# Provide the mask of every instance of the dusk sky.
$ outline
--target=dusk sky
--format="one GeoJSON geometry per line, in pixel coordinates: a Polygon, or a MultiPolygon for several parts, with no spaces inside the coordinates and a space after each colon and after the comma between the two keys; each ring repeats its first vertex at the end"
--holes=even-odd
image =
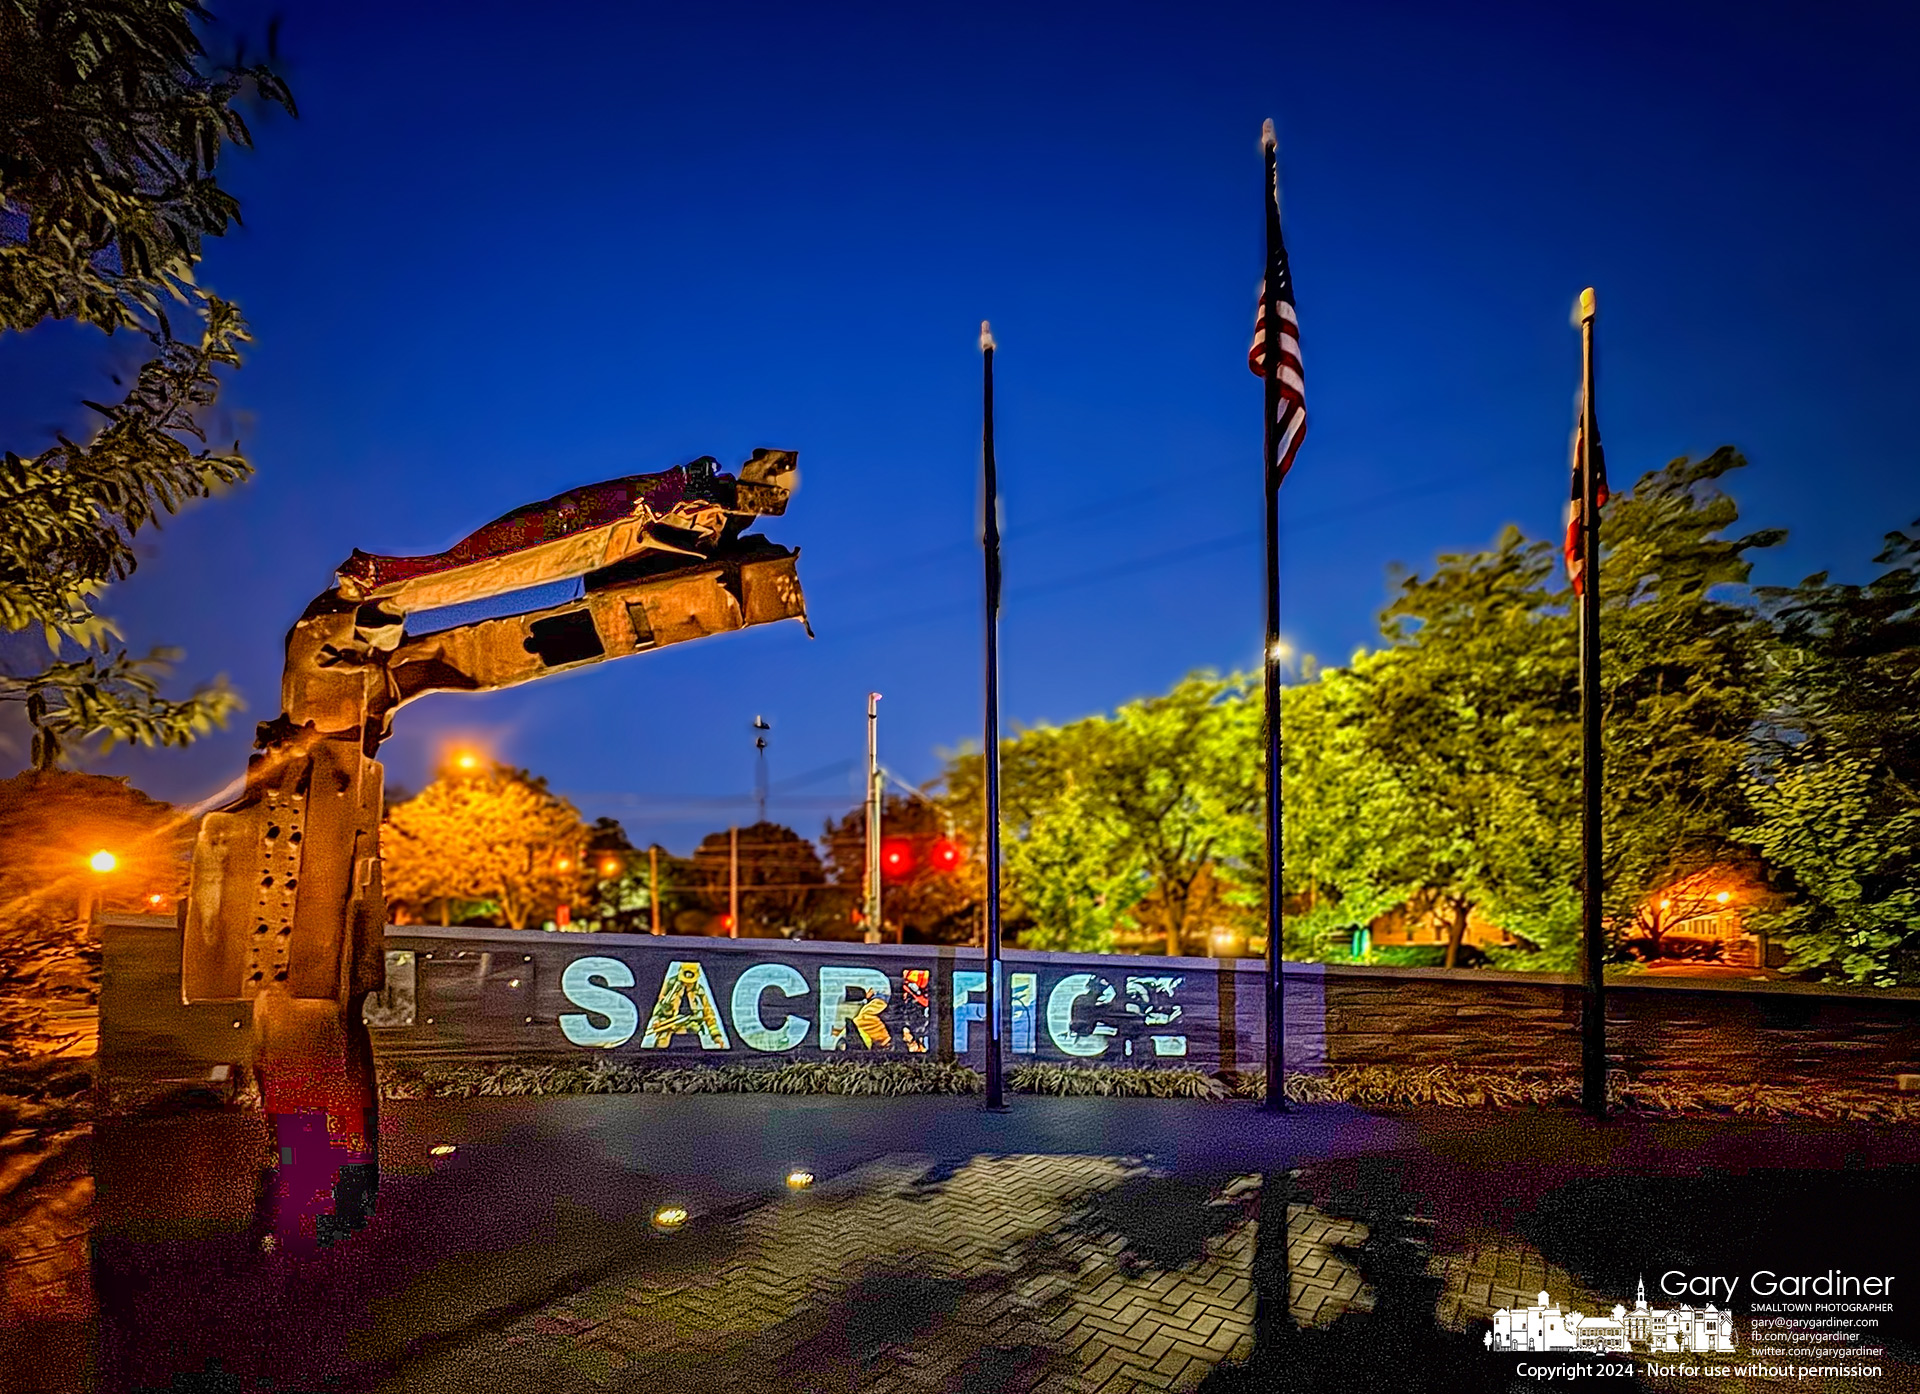
{"type": "MultiPolygon", "coordinates": [[[[776,6],[310,4],[289,9],[279,39],[301,117],[268,116],[223,168],[247,225],[208,246],[201,280],[241,303],[257,340],[222,402],[259,475],[144,537],[140,572],[106,599],[134,646],[181,645],[180,689],[225,671],[250,704],[234,727],[185,751],[121,753],[89,765],[180,803],[206,798],[242,773],[255,722],[275,715],[284,631],[350,551],[435,552],[512,508],[594,480],[715,456],[732,469],[757,445],[799,450],[803,487],[767,536],[797,547],[817,639],[792,623],[699,642],[483,698],[440,696],[405,710],[384,753],[390,781],[417,789],[456,738],[544,775],[582,810],[683,851],[707,830],[753,819],[753,718],[771,721],[772,815],[809,835],[858,797],[866,692],[882,691],[882,761],[914,783],[981,730],[978,325],[998,336],[999,452],[1008,543],[1002,711],[1009,726],[1068,721],[1165,688],[1190,670],[1251,667],[1260,645],[1260,386],[1245,367],[1261,253],[1261,119],[1277,122],[1311,429],[1283,495],[1283,630],[1297,647],[1335,664],[1374,639],[1389,565],[1487,545],[1506,522],[1552,537],[1563,513],[1580,344],[1568,314],[1583,285],[1599,290],[1600,414],[1616,489],[1672,457],[1735,444],[1753,463],[1731,482],[1748,524],[1790,529],[1758,579],[1787,583],[1821,567],[1861,580],[1883,533],[1920,515],[1915,453],[1920,29],[1912,6],[1659,3],[1638,5],[776,6]]],[[[77,398],[113,394],[107,371],[136,361],[140,343],[56,325],[0,340],[0,443],[26,454],[87,423],[77,398]]],[[[269,10],[214,3],[230,28],[260,36],[269,10]]]]}

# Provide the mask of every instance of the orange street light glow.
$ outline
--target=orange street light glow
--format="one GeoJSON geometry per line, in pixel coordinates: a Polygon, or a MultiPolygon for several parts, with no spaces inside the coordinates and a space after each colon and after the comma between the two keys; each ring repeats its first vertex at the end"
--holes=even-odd
{"type": "Polygon", "coordinates": [[[1719,904],[1725,904],[1730,901],[1730,893],[1723,891],[1716,894],[1715,899],[1719,904]]]}
{"type": "Polygon", "coordinates": [[[109,851],[105,850],[95,851],[89,859],[88,865],[94,871],[100,873],[109,873],[115,870],[118,864],[117,857],[109,851]]]}
{"type": "Polygon", "coordinates": [[[452,763],[455,768],[464,772],[471,772],[479,769],[480,761],[478,755],[470,751],[461,751],[454,756],[452,763]]]}

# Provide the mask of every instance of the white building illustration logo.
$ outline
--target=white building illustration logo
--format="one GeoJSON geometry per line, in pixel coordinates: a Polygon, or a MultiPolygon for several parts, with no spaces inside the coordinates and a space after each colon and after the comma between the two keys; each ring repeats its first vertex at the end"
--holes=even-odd
{"type": "Polygon", "coordinates": [[[1710,1302],[1699,1310],[1686,1303],[1676,1309],[1655,1309],[1648,1307],[1643,1276],[1639,1283],[1636,1303],[1631,1310],[1617,1303],[1609,1316],[1588,1316],[1578,1311],[1564,1311],[1542,1290],[1535,1305],[1524,1308],[1502,1308],[1495,1311],[1493,1328],[1485,1340],[1489,1349],[1496,1351],[1566,1351],[1661,1354],[1734,1352],[1732,1311],[1717,1309],[1710,1302]]]}

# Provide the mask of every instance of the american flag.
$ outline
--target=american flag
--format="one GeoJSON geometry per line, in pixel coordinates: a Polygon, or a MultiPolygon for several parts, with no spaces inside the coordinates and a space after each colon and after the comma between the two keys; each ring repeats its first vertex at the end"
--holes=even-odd
{"type": "MultiPolygon", "coordinates": [[[[1306,434],[1307,418],[1294,291],[1276,209],[1269,206],[1269,237],[1272,261],[1267,275],[1276,292],[1280,324],[1276,423],[1279,436],[1277,466],[1279,477],[1283,481],[1306,434]]],[[[1247,360],[1255,376],[1266,377],[1266,327],[1267,285],[1263,283],[1257,308],[1255,332],[1247,360]]]]}
{"type": "MultiPolygon", "coordinates": [[[[1573,450],[1571,492],[1564,555],[1571,586],[1575,595],[1583,594],[1584,558],[1581,533],[1583,502],[1581,468],[1586,410],[1583,400],[1573,450]]],[[[1593,451],[1597,506],[1604,506],[1609,498],[1604,463],[1604,456],[1596,418],[1593,451]]]]}

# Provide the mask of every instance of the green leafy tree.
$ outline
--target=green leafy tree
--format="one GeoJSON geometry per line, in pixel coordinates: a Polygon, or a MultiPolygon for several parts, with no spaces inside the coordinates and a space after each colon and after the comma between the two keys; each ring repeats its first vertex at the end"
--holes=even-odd
{"type": "Polygon", "coordinates": [[[240,105],[249,94],[294,109],[290,92],[268,64],[213,64],[194,28],[212,15],[193,0],[10,0],[0,8],[0,195],[9,224],[0,244],[0,329],[24,331],[47,319],[68,319],[106,329],[145,329],[164,321],[165,302],[192,304],[203,297],[193,278],[205,238],[222,236],[240,218],[237,200],[217,181],[216,166],[225,144],[252,145],[240,105]]]}
{"type": "Polygon", "coordinates": [[[1519,816],[1530,807],[1564,805],[1568,763],[1568,685],[1573,673],[1569,626],[1556,621],[1546,580],[1554,567],[1550,548],[1508,527],[1488,552],[1443,556],[1431,577],[1403,576],[1382,621],[1389,649],[1354,667],[1361,758],[1378,761],[1378,776],[1366,781],[1366,820],[1386,854],[1360,858],[1360,887],[1398,886],[1410,914],[1437,921],[1447,932],[1447,966],[1455,966],[1471,915],[1500,901],[1517,902],[1515,881],[1529,863],[1526,834],[1539,826],[1519,816]]]}
{"type": "Polygon", "coordinates": [[[1920,982],[1920,520],[1910,532],[1891,532],[1875,561],[1882,572],[1864,586],[1838,584],[1820,572],[1793,588],[1762,592],[1776,627],[1771,680],[1774,708],[1744,788],[1755,816],[1745,831],[1784,879],[1785,903],[1754,918],[1787,948],[1792,965],[1812,975],[1880,986],[1920,982]]]}
{"type": "Polygon", "coordinates": [[[590,825],[584,856],[593,885],[589,903],[576,909],[568,928],[582,932],[646,932],[650,919],[650,890],[643,855],[635,852],[620,821],[603,815],[590,825]]]}
{"type": "MultiPolygon", "coordinates": [[[[1428,576],[1401,574],[1381,624],[1387,647],[1294,692],[1288,718],[1289,890],[1303,871],[1327,894],[1300,926],[1324,934],[1395,906],[1445,928],[1448,964],[1457,962],[1470,918],[1477,912],[1518,936],[1523,947],[1493,954],[1513,967],[1572,968],[1579,952],[1579,761],[1577,627],[1572,601],[1549,545],[1508,528],[1486,552],[1442,556],[1428,576]]],[[[1744,594],[1751,551],[1777,543],[1779,532],[1737,533],[1738,510],[1719,482],[1744,459],[1726,448],[1703,460],[1676,459],[1609,505],[1603,518],[1602,598],[1605,868],[1603,912],[1618,934],[1646,933],[1654,891],[1744,856],[1737,830],[1747,816],[1739,776],[1760,707],[1765,627],[1744,594]]]]}
{"type": "Polygon", "coordinates": [[[1776,545],[1786,536],[1780,529],[1739,532],[1738,507],[1721,482],[1747,461],[1729,446],[1701,460],[1681,458],[1641,478],[1631,492],[1609,505],[1603,518],[1602,647],[1606,917],[1618,933],[1658,938],[1661,931],[1661,888],[1697,884],[1717,867],[1752,862],[1751,849],[1739,830],[1752,819],[1744,777],[1767,702],[1768,624],[1748,588],[1752,553],[1776,545]]]}
{"type": "Polygon", "coordinates": [[[92,406],[104,422],[86,444],[65,438],[29,457],[7,451],[0,473],[0,634],[36,633],[45,650],[35,659],[14,645],[0,674],[0,700],[21,705],[33,730],[32,763],[49,769],[87,739],[181,746],[229,718],[238,698],[219,681],[180,701],[159,693],[175,651],[158,648],[142,658],[114,648],[119,631],[93,607],[106,586],[134,571],[134,536],[167,513],[245,478],[251,469],[239,452],[206,449],[206,418],[218,395],[217,369],[234,367],[247,330],[236,309],[194,283],[203,243],[238,219],[238,205],[214,172],[224,145],[251,143],[239,106],[251,96],[293,107],[285,87],[265,64],[211,64],[193,28],[208,12],[183,0],[11,0],[0,8],[0,331],[22,332],[52,318],[147,334],[154,351],[121,403],[92,406]],[[176,338],[165,307],[184,305],[197,333],[176,338]]]}
{"type": "Polygon", "coordinates": [[[1114,949],[1116,932],[1134,927],[1134,915],[1154,887],[1142,855],[1101,798],[1088,796],[1079,778],[1070,773],[1043,816],[1033,821],[1025,837],[1010,842],[1006,849],[1007,878],[1018,890],[1026,924],[1017,935],[1022,948],[1068,952],[1109,952],[1114,949]]]}
{"type": "MultiPolygon", "coordinates": [[[[1169,954],[1180,954],[1223,908],[1216,890],[1227,883],[1219,864],[1245,848],[1244,824],[1260,807],[1262,783],[1258,762],[1247,757],[1257,743],[1259,704],[1248,678],[1193,674],[1165,694],[1122,705],[1112,716],[1095,716],[1061,727],[1037,727],[1002,742],[1002,834],[1007,849],[1009,910],[1038,924],[1033,905],[1085,904],[1090,888],[1128,885],[1136,865],[1147,877],[1147,891],[1124,912],[1162,937],[1169,954]],[[1119,834],[1110,844],[1095,836],[1073,837],[1043,828],[1049,821],[1090,819],[1119,834]],[[1036,837],[1054,840],[1047,856],[1025,861],[1012,847],[1036,837]],[[1113,861],[1103,867],[1088,859],[1100,845],[1111,845],[1113,861]],[[1071,872],[1073,884],[1048,886],[1043,876],[1071,872]]],[[[946,800],[957,821],[977,831],[982,815],[980,758],[977,752],[953,757],[945,774],[946,800]]]]}
{"type": "MultiPolygon", "coordinates": [[[[1351,934],[1407,901],[1396,853],[1396,829],[1406,818],[1400,792],[1369,740],[1365,719],[1369,680],[1375,667],[1399,661],[1391,654],[1357,654],[1351,667],[1310,671],[1305,682],[1283,688],[1284,889],[1289,913],[1284,924],[1286,957],[1301,961],[1347,956],[1351,934]]],[[[1234,898],[1257,912],[1264,932],[1266,853],[1263,817],[1254,817],[1242,824],[1245,851],[1231,863],[1244,868],[1234,898]]]]}

